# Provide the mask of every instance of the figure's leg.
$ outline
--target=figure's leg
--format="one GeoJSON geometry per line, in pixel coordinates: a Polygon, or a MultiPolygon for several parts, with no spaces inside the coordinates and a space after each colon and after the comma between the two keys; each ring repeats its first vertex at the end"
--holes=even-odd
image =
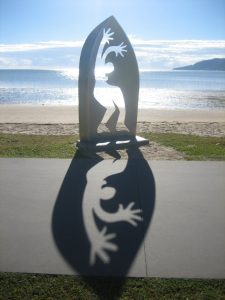
{"type": "Polygon", "coordinates": [[[115,108],[115,110],[110,117],[106,123],[106,126],[110,131],[112,133],[116,131],[116,127],[118,120],[120,112],[119,108],[118,107],[115,103],[114,101],[113,101],[115,108]]]}

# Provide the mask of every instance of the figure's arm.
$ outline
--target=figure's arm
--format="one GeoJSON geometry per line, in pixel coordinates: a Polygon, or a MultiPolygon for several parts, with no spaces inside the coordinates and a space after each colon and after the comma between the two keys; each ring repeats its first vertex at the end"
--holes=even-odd
{"type": "Polygon", "coordinates": [[[114,32],[111,32],[111,28],[107,29],[108,30],[103,29],[103,35],[98,51],[97,55],[97,59],[96,63],[100,61],[101,59],[101,63],[105,62],[105,60],[108,54],[114,52],[116,56],[121,55],[123,58],[124,56],[124,52],[128,52],[127,51],[125,48],[128,46],[123,43],[123,42],[120,44],[116,46],[109,46],[104,52],[104,49],[105,45],[110,43],[110,39],[111,40],[115,39],[112,37],[114,34],[114,32]]]}
{"type": "Polygon", "coordinates": [[[103,227],[100,231],[96,224],[94,216],[95,207],[100,204],[98,199],[92,203],[89,202],[89,197],[86,196],[91,192],[88,188],[86,188],[84,194],[82,206],[83,219],[84,225],[88,240],[90,244],[90,252],[89,261],[90,265],[94,265],[98,256],[104,263],[110,263],[110,256],[107,251],[117,251],[118,247],[112,240],[116,237],[116,233],[107,233],[107,228],[103,227]],[[90,205],[94,203],[94,206],[90,205]]]}
{"type": "Polygon", "coordinates": [[[138,215],[140,214],[142,210],[140,209],[132,209],[135,203],[133,202],[131,202],[125,209],[122,204],[119,204],[119,208],[118,208],[117,212],[111,213],[107,212],[101,208],[100,202],[99,205],[94,207],[94,210],[97,216],[102,220],[106,222],[111,223],[115,222],[124,221],[129,223],[134,226],[137,226],[137,221],[142,221],[142,218],[138,215]]]}
{"type": "Polygon", "coordinates": [[[105,61],[103,57],[103,51],[106,44],[109,44],[110,40],[114,40],[113,39],[114,32],[113,31],[112,33],[110,28],[106,30],[104,28],[103,30],[103,34],[102,38],[98,51],[96,59],[96,65],[101,65],[105,63],[105,61]]]}
{"type": "Polygon", "coordinates": [[[108,54],[112,52],[114,52],[116,55],[117,58],[118,54],[122,56],[123,57],[124,57],[124,53],[122,52],[127,52],[127,50],[125,49],[127,46],[128,45],[124,45],[123,41],[120,45],[115,46],[111,46],[106,49],[103,55],[103,59],[105,60],[108,54]]]}

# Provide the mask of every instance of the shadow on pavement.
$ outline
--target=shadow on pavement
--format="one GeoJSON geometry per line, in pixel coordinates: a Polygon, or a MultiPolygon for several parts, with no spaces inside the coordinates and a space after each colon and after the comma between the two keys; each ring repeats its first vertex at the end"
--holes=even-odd
{"type": "Polygon", "coordinates": [[[154,177],[148,163],[143,157],[139,149],[128,150],[128,160],[104,160],[97,155],[93,158],[89,159],[74,157],[66,174],[55,203],[52,219],[52,231],[55,242],[60,252],[64,258],[76,272],[85,277],[85,279],[98,294],[98,286],[95,281],[94,285],[90,277],[100,276],[103,277],[120,277],[116,295],[111,295],[112,299],[118,296],[123,285],[123,281],[129,270],[142,244],[146,232],[151,221],[154,209],[155,199],[155,186],[154,177]]]}

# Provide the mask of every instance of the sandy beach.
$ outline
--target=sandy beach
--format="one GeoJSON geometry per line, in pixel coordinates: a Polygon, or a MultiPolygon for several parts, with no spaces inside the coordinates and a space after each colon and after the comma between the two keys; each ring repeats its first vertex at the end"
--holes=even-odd
{"type": "MultiPolygon", "coordinates": [[[[5,133],[11,133],[47,135],[68,135],[79,134],[79,128],[78,107],[72,106],[50,106],[6,105],[0,105],[0,132],[5,133]]],[[[220,137],[225,135],[225,111],[183,110],[167,110],[145,109],[139,109],[138,115],[137,132],[140,134],[144,132],[170,132],[186,134],[192,134],[202,136],[213,136],[220,137]]],[[[146,159],[168,159],[179,160],[184,159],[182,154],[170,148],[151,142],[149,146],[141,147],[142,152],[146,159]]],[[[126,158],[126,153],[123,151],[120,152],[122,158],[126,158]]],[[[109,158],[106,154],[103,158],[109,158]]],[[[119,119],[120,124],[123,120],[119,119]]]]}
{"type": "MultiPolygon", "coordinates": [[[[74,124],[79,122],[78,113],[78,106],[56,106],[34,105],[0,105],[0,123],[21,123],[44,124],[74,124]]],[[[138,122],[220,122],[218,123],[225,122],[225,111],[213,110],[210,111],[206,110],[174,110],[152,109],[139,109],[138,114],[138,122]]],[[[120,123],[123,120],[119,119],[120,123]]]]}

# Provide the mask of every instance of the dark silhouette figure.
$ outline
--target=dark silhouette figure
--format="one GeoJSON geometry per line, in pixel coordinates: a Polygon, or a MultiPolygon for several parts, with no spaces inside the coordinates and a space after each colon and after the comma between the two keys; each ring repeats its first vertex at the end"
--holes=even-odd
{"type": "MultiPolygon", "coordinates": [[[[139,83],[139,75],[137,61],[131,44],[125,33],[115,18],[111,16],[94,29],[87,38],[81,52],[79,71],[79,112],[80,134],[81,141],[90,141],[98,138],[97,128],[102,121],[107,109],[102,103],[100,98],[95,94],[96,80],[95,68],[97,60],[102,60],[103,64],[111,64],[113,67],[113,71],[107,74],[107,80],[104,82],[109,86],[114,86],[118,88],[124,100],[125,106],[125,116],[124,123],[130,136],[135,136],[136,132],[137,113],[138,105],[139,83]]],[[[115,103],[115,111],[105,123],[111,133],[115,134],[116,126],[120,112],[117,104],[115,103]]],[[[115,102],[116,99],[111,99],[115,102]]]]}

